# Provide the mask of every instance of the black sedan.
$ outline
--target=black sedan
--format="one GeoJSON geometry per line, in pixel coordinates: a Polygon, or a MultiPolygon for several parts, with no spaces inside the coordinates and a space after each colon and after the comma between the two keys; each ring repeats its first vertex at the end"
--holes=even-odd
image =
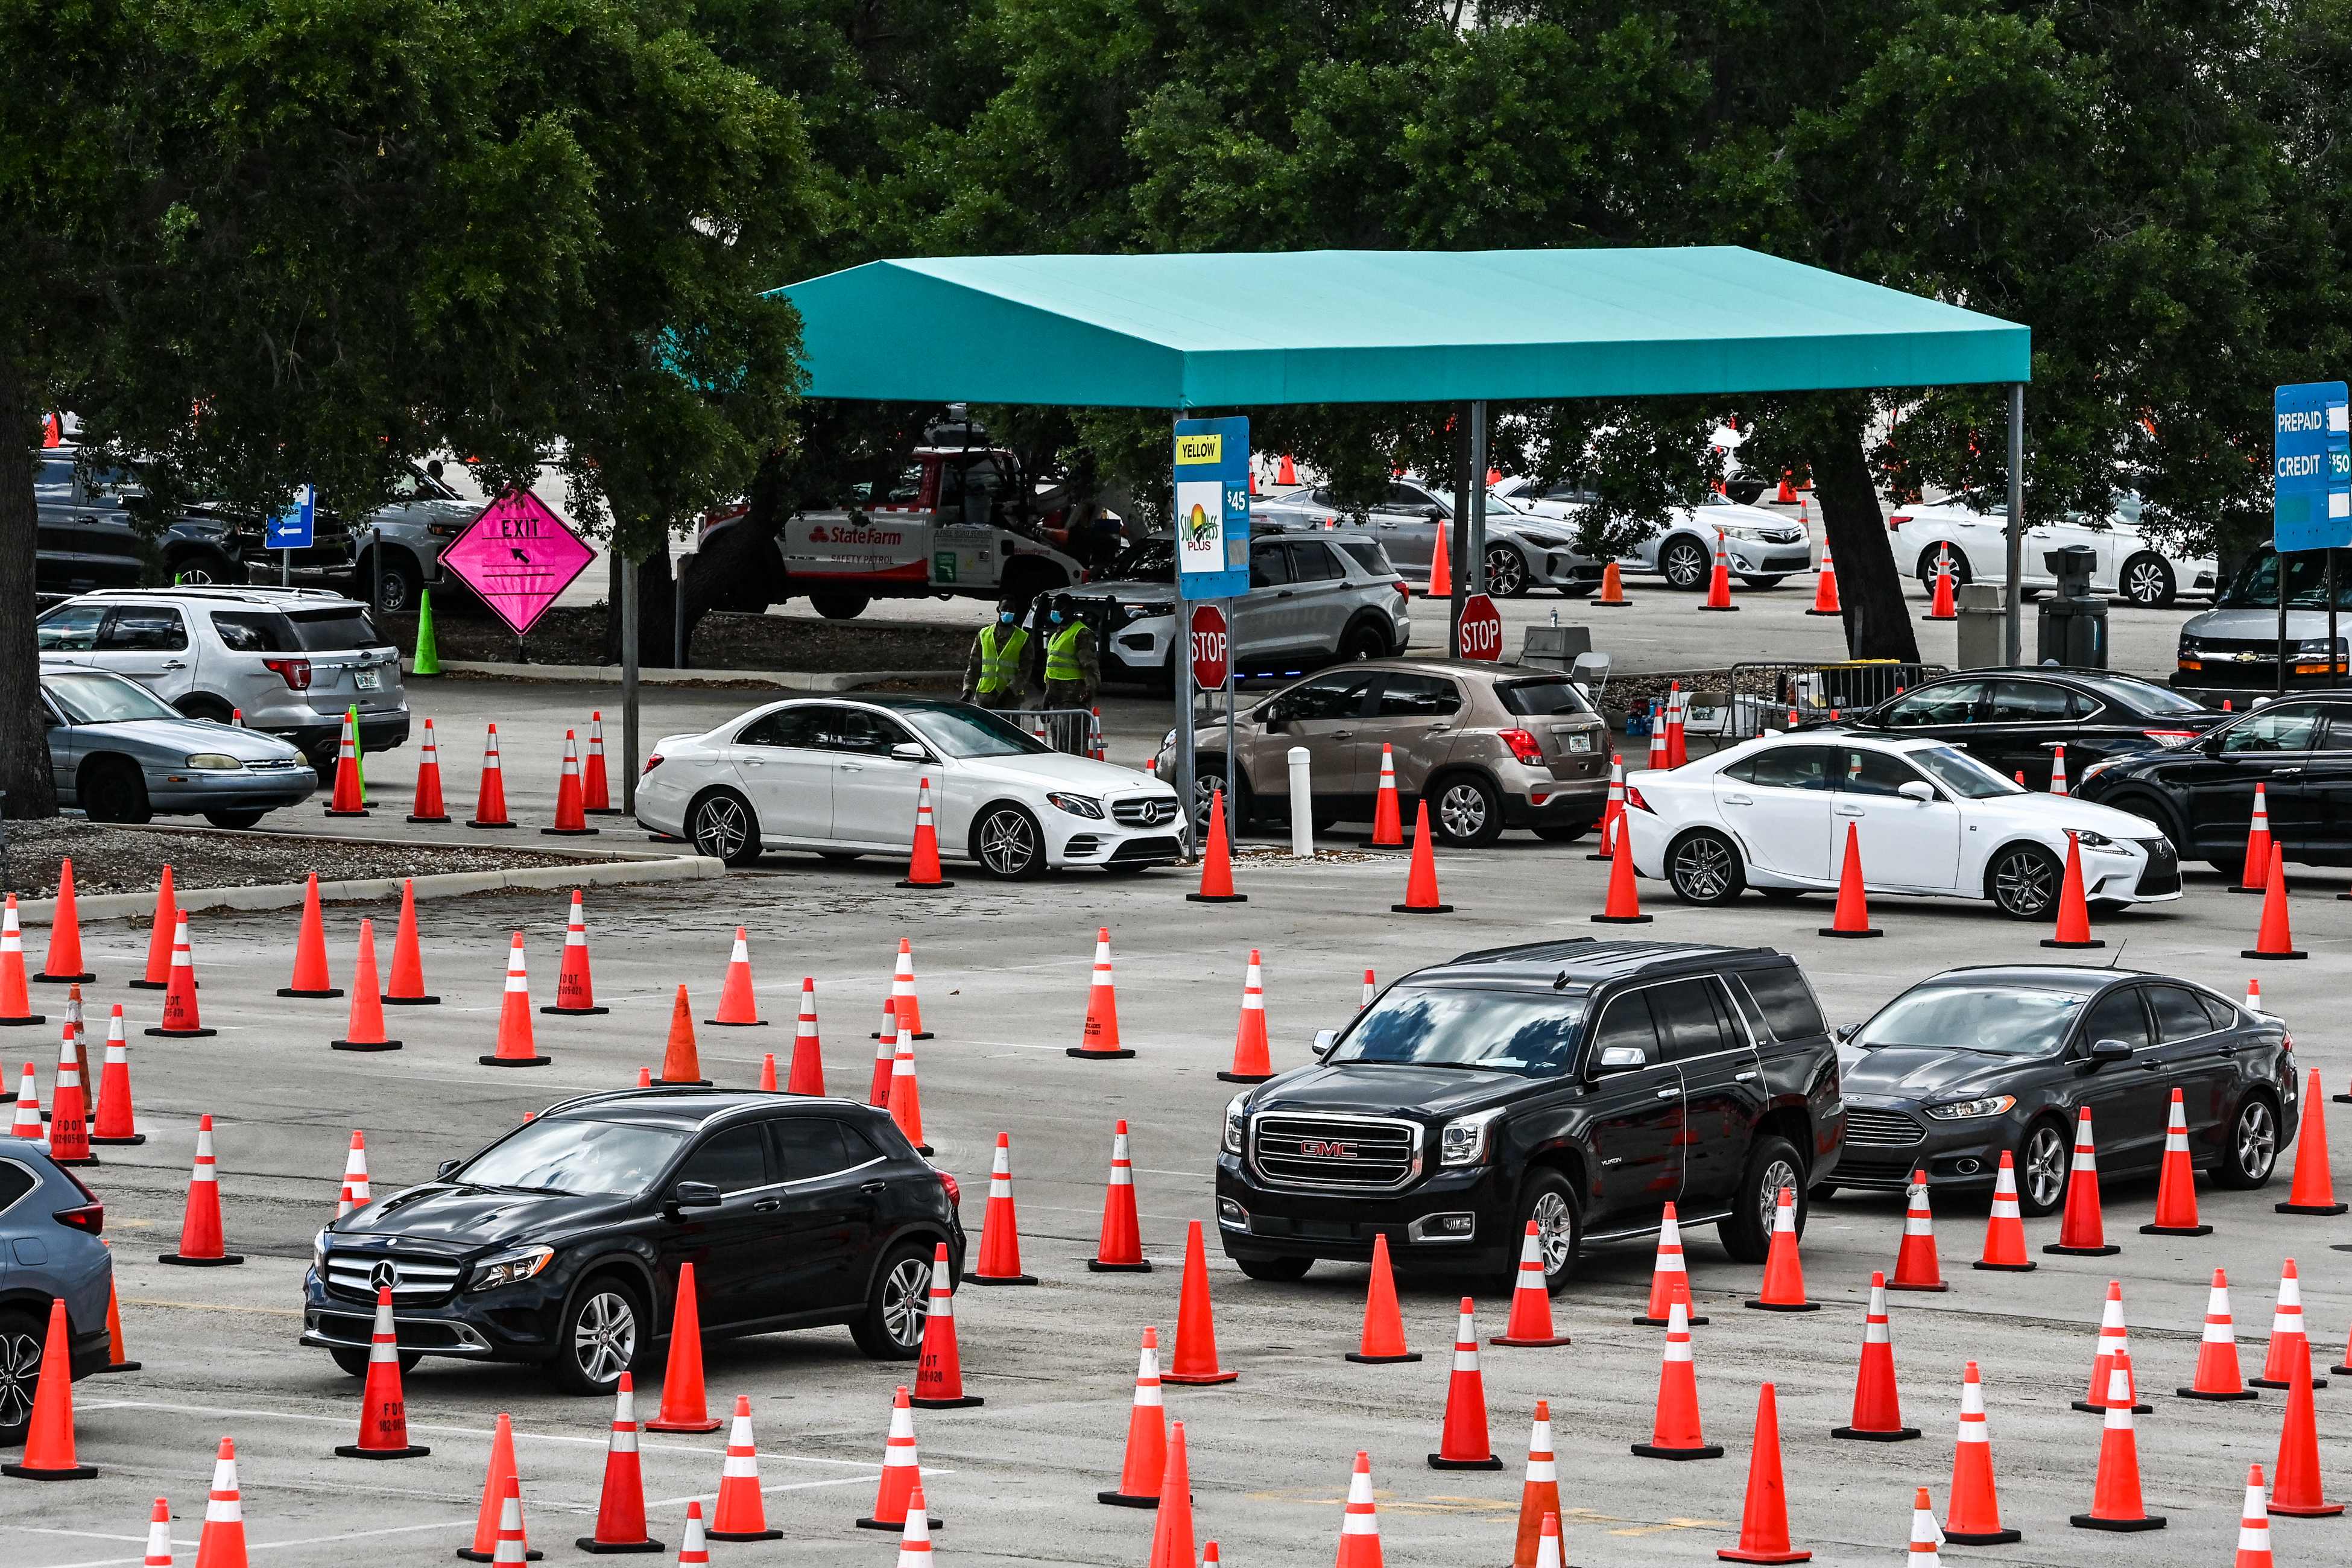
{"type": "Polygon", "coordinates": [[[559,1386],[580,1394],[611,1393],[623,1372],[658,1366],[654,1346],[668,1333],[681,1262],[695,1264],[700,1329],[714,1337],[846,1323],[861,1351],[878,1359],[911,1359],[919,1352],[935,1246],[945,1242],[959,1279],[964,1249],[954,1181],[920,1159],[885,1111],[846,1100],[712,1089],[652,1089],[593,1095],[560,1103],[466,1161],[446,1163],[434,1181],[359,1208],[319,1233],[306,1285],[304,1343],[326,1349],[347,1374],[364,1375],[378,1287],[391,1286],[402,1362],[425,1354],[543,1364],[559,1386]]]}
{"type": "Polygon", "coordinates": [[[1901,994],[1843,1040],[1840,1056],[1848,1133],[1836,1184],[1900,1191],[1916,1168],[1937,1188],[1990,1189],[2004,1152],[2014,1156],[2021,1209],[2028,1215],[2048,1215],[2063,1201],[2078,1110],[2090,1107],[2102,1179],[2153,1173],[2162,1155],[2171,1090],[2182,1089],[2194,1164],[2219,1186],[2251,1190],[2269,1182],[2281,1144],[2294,1133],[2298,1089],[2290,1038],[2282,1025],[2202,987],[2168,977],[2118,970],[2048,965],[1963,968],[1942,973],[1901,994]]]}
{"type": "Polygon", "coordinates": [[[2079,794],[2158,823],[2185,859],[2205,859],[2233,878],[2241,875],[2256,784],[2263,785],[2270,832],[2288,860],[2318,865],[2352,865],[2352,691],[2338,690],[2274,701],[2234,718],[2193,743],[2165,752],[2111,760],[2084,771],[2079,794]]]}
{"type": "Polygon", "coordinates": [[[2027,788],[2046,791],[2051,782],[2056,743],[2065,744],[2070,781],[2080,778],[2084,766],[2110,757],[2150,753],[2193,741],[2229,717],[2158,685],[2126,675],[2045,668],[1975,670],[1927,682],[1863,712],[1843,716],[1844,727],[1942,740],[1970,753],[2006,776],[2021,774],[2027,788]]]}

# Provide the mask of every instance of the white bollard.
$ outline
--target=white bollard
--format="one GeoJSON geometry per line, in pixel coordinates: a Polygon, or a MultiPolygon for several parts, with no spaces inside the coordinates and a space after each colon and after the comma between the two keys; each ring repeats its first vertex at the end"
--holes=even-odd
{"type": "Polygon", "coordinates": [[[1309,752],[1306,747],[1291,747],[1287,752],[1290,801],[1292,854],[1297,858],[1310,858],[1314,855],[1309,752]]]}

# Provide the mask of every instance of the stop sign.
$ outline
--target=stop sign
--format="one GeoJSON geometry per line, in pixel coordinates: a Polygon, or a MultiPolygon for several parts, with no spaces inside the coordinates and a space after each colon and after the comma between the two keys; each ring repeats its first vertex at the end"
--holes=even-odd
{"type": "Polygon", "coordinates": [[[1228,682],[1231,665],[1226,617],[1219,605],[1203,603],[1192,609],[1189,625],[1189,655],[1194,689],[1202,690],[1222,689],[1228,682]]]}
{"type": "Polygon", "coordinates": [[[1461,620],[1459,656],[1466,659],[1496,662],[1502,658],[1503,632],[1501,617],[1492,600],[1485,594],[1472,594],[1465,599],[1461,620]]]}

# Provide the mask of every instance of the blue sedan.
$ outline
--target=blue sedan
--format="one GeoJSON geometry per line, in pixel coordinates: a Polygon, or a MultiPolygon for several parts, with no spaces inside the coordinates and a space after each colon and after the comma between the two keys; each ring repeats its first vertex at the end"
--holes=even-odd
{"type": "Polygon", "coordinates": [[[141,823],[155,815],[202,815],[216,827],[250,828],[269,810],[302,803],[317,788],[317,775],[305,757],[289,742],[239,726],[184,717],[134,680],[98,670],[52,668],[43,671],[41,689],[54,780],[60,805],[81,808],[91,821],[141,823]]]}

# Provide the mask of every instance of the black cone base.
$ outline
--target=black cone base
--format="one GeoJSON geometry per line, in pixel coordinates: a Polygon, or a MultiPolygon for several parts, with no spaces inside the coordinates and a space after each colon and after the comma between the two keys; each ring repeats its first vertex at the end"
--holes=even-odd
{"type": "Polygon", "coordinates": [[[1647,915],[1616,916],[1605,914],[1596,914],[1590,917],[1591,923],[1623,924],[1650,923],[1654,917],[1647,915]]]}
{"type": "Polygon", "coordinates": [[[1725,1451],[1720,1446],[1707,1446],[1693,1448],[1664,1448],[1649,1444],[1630,1445],[1630,1451],[1637,1457],[1680,1461],[1711,1459],[1722,1458],[1725,1451]]]}
{"type": "Polygon", "coordinates": [[[226,1254],[217,1257],[192,1258],[174,1253],[158,1256],[159,1264],[200,1268],[226,1267],[241,1265],[247,1260],[242,1255],[226,1254]]]}
{"type": "Polygon", "coordinates": [[[2151,1224],[2138,1227],[2140,1234],[2157,1236],[2197,1237],[2211,1234],[2214,1228],[2210,1226],[2202,1224],[2192,1226],[2162,1226],[2151,1224]]]}
{"type": "MultiPolygon", "coordinates": [[[[1656,1327],[1669,1326],[1670,1319],[1643,1316],[1636,1316],[1630,1320],[1635,1326],[1656,1327]]],[[[1707,1316],[1688,1316],[1685,1321],[1691,1326],[1703,1326],[1709,1322],[1707,1316]]]]}
{"type": "Polygon", "coordinates": [[[1507,1335],[1490,1336],[1487,1342],[1493,1346],[1526,1348],[1546,1348],[1568,1345],[1572,1342],[1568,1335],[1559,1335],[1548,1338],[1533,1339],[1514,1338],[1507,1335]]]}
{"type": "MultiPolygon", "coordinates": [[[[869,1517],[855,1521],[856,1528],[895,1533],[903,1533],[903,1521],[893,1521],[887,1522],[869,1517]]],[[[934,1517],[928,1521],[929,1531],[938,1531],[945,1528],[944,1521],[934,1517]]]]}
{"type": "Polygon", "coordinates": [[[574,1543],[579,1550],[594,1554],[646,1553],[664,1552],[666,1548],[661,1542],[649,1539],[635,1542],[620,1543],[599,1542],[593,1536],[578,1538],[574,1543]]]}
{"type": "Polygon", "coordinates": [[[1860,930],[1843,930],[1834,927],[1818,928],[1817,934],[1822,937],[1846,939],[1864,939],[1877,938],[1884,935],[1883,929],[1872,927],[1860,930]]]}
{"type": "Polygon", "coordinates": [[[2106,944],[2104,940],[2095,939],[2078,942],[2062,941],[2055,939],[2042,939],[2039,944],[2044,948],[2070,950],[2104,948],[2106,944]]]}
{"type": "Polygon", "coordinates": [[[550,1065],[552,1058],[543,1056],[535,1056],[525,1058],[504,1057],[487,1055],[477,1058],[481,1065],[507,1068],[522,1068],[550,1065]]]}
{"type": "Polygon", "coordinates": [[[110,1363],[94,1369],[89,1375],[99,1375],[131,1372],[141,1370],[144,1364],[141,1362],[133,1360],[110,1363]]]}
{"type": "Polygon", "coordinates": [[[403,1049],[403,1042],[397,1039],[392,1039],[370,1042],[358,1042],[340,1038],[329,1041],[331,1049],[352,1052],[385,1052],[403,1049]]]}
{"type": "Polygon", "coordinates": [[[518,826],[513,821],[509,820],[493,822],[469,819],[465,825],[470,828],[478,829],[512,829],[518,826]]]}
{"type": "Polygon", "coordinates": [[[753,1531],[706,1531],[706,1540],[738,1542],[751,1542],[781,1539],[783,1533],[775,1528],[753,1531]]]}
{"type": "Polygon", "coordinates": [[[308,999],[330,999],[341,997],[345,994],[341,988],[331,987],[320,989],[298,989],[289,987],[278,989],[276,994],[281,998],[308,999]]]}
{"type": "Polygon", "coordinates": [[[2277,952],[2269,952],[2257,949],[2241,950],[2241,957],[2251,960],[2305,960],[2308,955],[2304,950],[2288,950],[2277,952]]]}
{"type": "Polygon", "coordinates": [[[2167,1520],[2162,1516],[2146,1516],[2132,1520],[2108,1520],[2086,1514],[2078,1514],[2070,1517],[2070,1523],[2078,1528],[2114,1532],[2133,1532],[2152,1531],[2166,1528],[2167,1520]]]}
{"type": "MultiPolygon", "coordinates": [[[[477,1552],[470,1548],[459,1548],[454,1554],[461,1560],[477,1563],[489,1563],[495,1561],[494,1553],[477,1552]]],[[[544,1552],[536,1549],[526,1548],[525,1561],[541,1561],[544,1559],[544,1552]]]]}
{"type": "Polygon", "coordinates": [[[45,1015],[28,1015],[20,1016],[7,1017],[0,1017],[0,1026],[26,1026],[40,1025],[47,1022],[45,1015]]]}
{"type": "Polygon", "coordinates": [[[1131,1049],[1099,1050],[1082,1047],[1070,1047],[1066,1049],[1066,1056],[1081,1058],[1101,1060],[1125,1059],[1134,1057],[1136,1053],[1131,1049]]]}
{"type": "Polygon", "coordinates": [[[1809,1301],[1790,1304],[1770,1303],[1757,1300],[1749,1300],[1741,1304],[1749,1310],[1780,1312],[1808,1312],[1821,1310],[1821,1304],[1809,1301]]]}
{"type": "Polygon", "coordinates": [[[95,1467],[81,1465],[60,1468],[37,1468],[17,1464],[0,1465],[0,1474],[16,1479],[46,1481],[57,1481],[95,1479],[100,1473],[95,1467]]]}
{"type": "Polygon", "coordinates": [[[101,1162],[94,1155],[89,1155],[78,1158],[58,1158],[53,1155],[51,1162],[62,1167],[91,1167],[99,1165],[101,1162]]]}
{"type": "MultiPolygon", "coordinates": [[[[683,1080],[671,1080],[657,1077],[651,1080],[652,1087],[712,1087],[712,1080],[705,1079],[683,1080]]],[[[715,1426],[711,1429],[717,1429],[715,1426]]]]}
{"type": "MultiPolygon", "coordinates": [[[[1842,618],[1843,614],[1842,610],[1809,609],[1802,613],[1810,616],[1838,617],[1842,618]]],[[[1948,1539],[1957,1540],[1959,1538],[1947,1534],[1948,1539]]],[[[2011,1539],[2016,1538],[2012,1532],[2011,1539]]]]}
{"type": "Polygon", "coordinates": [[[1390,1356],[1370,1356],[1358,1352],[1348,1352],[1344,1358],[1348,1362],[1359,1364],[1391,1364],[1421,1362],[1423,1358],[1420,1352],[1409,1352],[1390,1356]]]}
{"type": "Polygon", "coordinates": [[[2038,1264],[2031,1261],[2018,1264],[2005,1264],[1977,1261],[1970,1266],[1979,1271],[2029,1272],[2038,1268],[2038,1264]]]}
{"type": "Polygon", "coordinates": [[[93,1145],[103,1146],[134,1146],[146,1142],[146,1134],[134,1134],[127,1137],[102,1137],[92,1135],[89,1141],[93,1145]]]}
{"type": "Polygon", "coordinates": [[[2331,1216],[2345,1214],[2347,1208],[2347,1204],[2339,1203],[2326,1205],[2297,1205],[2290,1203],[2274,1204],[2274,1212],[2281,1214],[2322,1216],[2331,1216]]]}
{"type": "Polygon", "coordinates": [[[1108,1263],[1095,1259],[1087,1259],[1086,1265],[1089,1271],[1099,1273],[1148,1273],[1153,1271],[1153,1265],[1148,1260],[1132,1263],[1108,1263]]]}
{"type": "Polygon", "coordinates": [[[168,989],[168,981],[159,982],[141,978],[128,981],[124,984],[130,988],[154,991],[161,991],[168,989]]]}
{"type": "Polygon", "coordinates": [[[948,1399],[911,1397],[909,1403],[912,1407],[933,1410],[975,1407],[985,1405],[983,1397],[967,1395],[948,1399]]]}
{"type": "Polygon", "coordinates": [[[34,983],[57,984],[87,984],[96,981],[95,973],[85,973],[77,974],[53,974],[42,973],[31,976],[34,983]]]}
{"type": "Polygon", "coordinates": [[[601,833],[601,829],[585,826],[572,828],[549,826],[540,829],[543,836],[561,836],[564,837],[594,836],[601,833]]]}
{"type": "Polygon", "coordinates": [[[1696,607],[1701,611],[1716,613],[1738,613],[1742,606],[1731,605],[1716,605],[1704,604],[1696,607]]]}
{"type": "Polygon", "coordinates": [[[1160,1502],[1160,1498],[1132,1495],[1113,1491],[1097,1492],[1097,1502],[1107,1505],[1140,1510],[1157,1510],[1160,1502]]]}
{"type": "Polygon", "coordinates": [[[2177,1389],[2177,1397],[2209,1402],[2238,1402],[2257,1400],[2260,1396],[2255,1391],[2249,1389],[2222,1393],[2201,1391],[2189,1386],[2177,1389]]]}
{"type": "Polygon", "coordinates": [[[1027,1275],[1006,1277],[987,1277],[967,1274],[962,1283],[984,1287],[1037,1286],[1040,1282],[1037,1277],[1027,1275]]]}
{"type": "Polygon", "coordinates": [[[1427,1456],[1427,1465],[1432,1469],[1470,1471],[1500,1470],[1505,1467],[1499,1458],[1491,1456],[1479,1459],[1450,1459],[1436,1454],[1427,1456]]]}
{"type": "MultiPolygon", "coordinates": [[[[738,1019],[734,1020],[715,1018],[709,1018],[703,1021],[706,1026],[735,1027],[768,1026],[769,1019],[738,1019]]],[[[929,1037],[928,1036],[915,1037],[920,1038],[929,1037]]]]}
{"type": "Polygon", "coordinates": [[[906,890],[943,890],[954,888],[956,884],[952,879],[942,879],[932,881],[917,881],[909,879],[901,879],[894,883],[895,888],[906,890]]]}
{"type": "MultiPolygon", "coordinates": [[[[935,1038],[934,1033],[930,1031],[920,1031],[908,1034],[909,1040],[918,1042],[935,1038]]],[[[867,1039],[879,1041],[882,1037],[878,1032],[868,1033],[867,1039]]],[[[894,1033],[891,1037],[895,1039],[898,1036],[894,1033]]]]}
{"type": "MultiPolygon", "coordinates": [[[[2245,1379],[2250,1386],[2282,1391],[2287,1390],[2290,1386],[2285,1381],[2255,1377],[2245,1379]]],[[[2326,1388],[2329,1383],[2326,1377],[2315,1375],[2312,1379],[2312,1385],[2315,1390],[2326,1388]]]]}
{"type": "Polygon", "coordinates": [[[1210,903],[1222,904],[1248,902],[1248,895],[1234,894],[1215,895],[1194,892],[1184,895],[1184,900],[1198,903],[1210,903]]]}
{"type": "Polygon", "coordinates": [[[1238,1074],[1226,1071],[1219,1071],[1214,1075],[1217,1080],[1225,1082],[1242,1084],[1255,1084],[1268,1081],[1274,1074],[1238,1074]]]}
{"type": "Polygon", "coordinates": [[[571,1007],[556,1005],[542,1005],[539,1010],[541,1014],[551,1016],[593,1016],[608,1014],[611,1009],[598,1005],[586,1007],[571,1007]]]}
{"type": "Polygon", "coordinates": [[[394,996],[386,994],[381,998],[382,1005],[388,1006],[417,1006],[439,1005],[441,998],[437,995],[394,996]]]}
{"type": "Polygon", "coordinates": [[[1396,913],[1422,915],[1441,915],[1454,912],[1454,906],[1441,903],[1433,905],[1391,904],[1391,911],[1396,913]]]}
{"type": "Polygon", "coordinates": [[[334,1447],[335,1454],[340,1457],[375,1460],[392,1460],[428,1456],[431,1451],[429,1447],[415,1446],[395,1449],[372,1449],[354,1445],[344,1445],[334,1447]]]}
{"type": "MultiPolygon", "coordinates": [[[[2084,1400],[2071,1401],[2071,1407],[2080,1413],[2104,1415],[2106,1407],[2084,1400]]],[[[2144,1404],[2135,1404],[2131,1408],[2133,1415],[2153,1414],[2153,1407],[2144,1404]]]]}
{"type": "Polygon", "coordinates": [[[1918,1439],[1922,1435],[1919,1429],[1906,1427],[1888,1430],[1864,1429],[1847,1426],[1832,1429],[1830,1435],[1836,1439],[1889,1443],[1918,1439]]]}
{"type": "Polygon", "coordinates": [[[207,1027],[200,1027],[193,1029],[176,1029],[158,1026],[145,1029],[142,1033],[150,1037],[183,1038],[207,1037],[216,1036],[217,1030],[207,1027]]]}
{"type": "Polygon", "coordinates": [[[2042,1247],[2043,1254],[2060,1256],[2102,1257],[2114,1255],[2120,1252],[2121,1247],[2111,1243],[2091,1247],[2072,1247],[2053,1242],[2042,1247]]]}
{"type": "MultiPolygon", "coordinates": [[[[423,816],[410,815],[404,819],[406,823],[414,825],[445,825],[453,820],[445,814],[437,816],[423,816]]],[[[488,1561],[484,1558],[478,1560],[488,1561]]]]}
{"type": "Polygon", "coordinates": [[[1969,1545],[1987,1545],[2013,1543],[2021,1541],[2021,1531],[2013,1528],[1991,1531],[1943,1531],[1943,1540],[1951,1543],[1969,1545]]]}

